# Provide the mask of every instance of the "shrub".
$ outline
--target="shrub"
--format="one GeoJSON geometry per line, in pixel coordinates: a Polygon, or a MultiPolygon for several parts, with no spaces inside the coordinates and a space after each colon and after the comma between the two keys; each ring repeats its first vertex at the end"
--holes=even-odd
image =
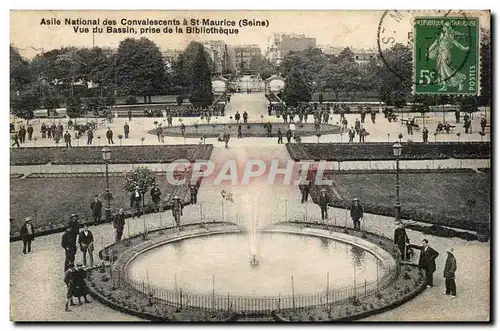
{"type": "Polygon", "coordinates": [[[137,100],[135,96],[128,96],[125,101],[126,104],[133,105],[137,103],[137,100]]]}
{"type": "Polygon", "coordinates": [[[181,106],[184,100],[184,97],[182,95],[178,95],[176,98],[177,105],[180,106],[181,106]]]}

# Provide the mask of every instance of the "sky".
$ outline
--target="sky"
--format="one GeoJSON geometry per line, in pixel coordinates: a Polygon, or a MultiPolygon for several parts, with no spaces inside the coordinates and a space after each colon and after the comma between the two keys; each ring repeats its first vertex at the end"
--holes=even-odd
{"type": "MultiPolygon", "coordinates": [[[[10,36],[12,45],[18,48],[23,56],[31,58],[39,53],[64,46],[89,47],[95,46],[116,48],[120,41],[128,37],[146,37],[154,41],[162,50],[171,49],[184,49],[190,41],[224,40],[229,45],[248,44],[257,44],[264,52],[273,33],[300,34],[317,38],[317,45],[330,45],[336,47],[353,47],[357,49],[377,49],[377,30],[385,11],[215,11],[116,11],[11,11],[10,36]],[[100,27],[107,28],[103,25],[105,20],[117,20],[116,28],[126,28],[119,22],[124,18],[128,20],[146,19],[163,20],[179,20],[184,33],[134,33],[92,33],[92,26],[85,25],[81,27],[90,27],[90,33],[74,33],[74,25],[64,25],[64,18],[74,19],[100,19],[100,27]],[[208,35],[186,34],[183,20],[197,19],[201,20],[205,18],[216,20],[234,20],[237,26],[241,19],[268,21],[269,27],[253,27],[225,26],[226,29],[238,29],[240,33],[233,35],[216,34],[208,35]],[[43,18],[48,22],[52,19],[61,20],[61,25],[53,25],[41,24],[43,18]]],[[[398,15],[386,15],[381,26],[387,28],[399,42],[407,43],[408,33],[412,28],[412,20],[415,16],[442,15],[444,13],[400,11],[398,15]]],[[[489,12],[484,11],[466,12],[469,17],[480,17],[481,27],[488,28],[490,23],[489,12]]],[[[134,26],[138,31],[140,26],[134,26]]]]}

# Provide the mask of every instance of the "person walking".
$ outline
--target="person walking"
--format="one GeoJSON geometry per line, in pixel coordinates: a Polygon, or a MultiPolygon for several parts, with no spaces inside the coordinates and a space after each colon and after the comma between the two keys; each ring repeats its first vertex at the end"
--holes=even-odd
{"type": "Polygon", "coordinates": [[[86,267],[87,265],[87,253],[89,256],[89,266],[94,266],[94,260],[93,256],[94,246],[94,238],[92,232],[89,230],[87,225],[84,225],[83,229],[80,233],[78,238],[78,242],[80,246],[80,249],[82,253],[83,263],[86,267]]]}
{"type": "Polygon", "coordinates": [[[109,145],[110,144],[114,144],[113,139],[113,132],[109,126],[108,129],[106,132],[106,137],[109,145]]]}
{"type": "Polygon", "coordinates": [[[99,199],[97,193],[94,198],[94,200],[90,205],[90,209],[91,209],[95,224],[96,225],[100,223],[102,215],[102,203],[99,199]]]}
{"type": "Polygon", "coordinates": [[[14,133],[12,136],[13,141],[14,141],[11,147],[17,146],[17,148],[20,148],[19,137],[17,133],[14,133]]]}
{"type": "Polygon", "coordinates": [[[427,239],[422,239],[422,246],[414,245],[409,245],[410,247],[415,248],[420,250],[420,254],[419,258],[418,267],[424,271],[426,276],[427,282],[427,287],[429,288],[433,286],[433,274],[436,269],[435,259],[439,256],[439,253],[430,247],[427,239]]]}
{"type": "Polygon", "coordinates": [[[175,196],[173,199],[172,210],[173,217],[177,227],[181,230],[182,230],[180,219],[180,218],[183,214],[183,206],[178,196],[175,196]]]}
{"type": "Polygon", "coordinates": [[[319,203],[321,210],[321,218],[322,220],[326,220],[328,217],[328,204],[330,203],[330,199],[327,193],[326,189],[323,188],[321,191],[321,194],[319,198],[319,203]]]}
{"type": "Polygon", "coordinates": [[[23,244],[23,254],[30,253],[31,251],[31,244],[34,239],[35,235],[35,231],[34,227],[31,222],[32,222],[32,218],[31,217],[27,217],[25,218],[25,222],[23,225],[20,230],[20,234],[23,244]]]}
{"type": "Polygon", "coordinates": [[[282,132],[280,128],[279,127],[277,132],[278,140],[278,144],[283,144],[283,136],[282,132]]]}
{"type": "Polygon", "coordinates": [[[140,212],[142,199],[142,193],[139,186],[136,186],[134,192],[132,192],[130,200],[130,206],[131,208],[135,208],[136,212],[133,217],[135,218],[136,216],[138,217],[140,216],[140,212]]]}
{"type": "Polygon", "coordinates": [[[157,184],[154,184],[154,185],[150,192],[151,197],[152,201],[155,206],[157,211],[159,212],[160,210],[161,194],[161,190],[159,189],[157,184]]]}
{"type": "Polygon", "coordinates": [[[127,122],[125,122],[124,127],[124,135],[127,140],[129,137],[130,128],[127,122]]]}
{"type": "Polygon", "coordinates": [[[400,220],[397,225],[399,226],[395,229],[394,236],[394,243],[399,249],[401,256],[402,259],[405,260],[407,259],[407,246],[410,242],[405,229],[404,225],[400,220]]]}
{"type": "Polygon", "coordinates": [[[354,229],[358,231],[360,231],[360,221],[363,217],[364,211],[362,206],[358,198],[353,198],[353,203],[350,210],[350,214],[353,221],[354,229]]]}
{"type": "Polygon", "coordinates": [[[113,221],[113,227],[115,230],[115,242],[119,242],[121,239],[123,234],[125,223],[125,218],[124,209],[120,208],[119,212],[115,217],[113,221]]]}
{"type": "Polygon", "coordinates": [[[443,272],[445,280],[445,295],[451,295],[452,299],[456,297],[456,292],[455,273],[457,269],[457,264],[455,256],[453,254],[454,248],[450,248],[446,250],[447,253],[447,257],[444,268],[444,272],[443,272]]]}
{"type": "Polygon", "coordinates": [[[61,241],[61,245],[64,250],[65,250],[65,254],[64,271],[67,271],[70,265],[74,265],[74,262],[77,249],[76,246],[76,241],[71,231],[71,226],[68,226],[62,236],[61,241]]]}

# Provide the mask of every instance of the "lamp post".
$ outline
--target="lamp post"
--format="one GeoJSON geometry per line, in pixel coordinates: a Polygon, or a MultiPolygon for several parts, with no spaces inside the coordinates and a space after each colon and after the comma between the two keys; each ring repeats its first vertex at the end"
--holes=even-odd
{"type": "Polygon", "coordinates": [[[106,198],[105,215],[106,221],[109,222],[111,221],[111,198],[109,188],[109,171],[108,166],[111,155],[111,149],[106,146],[101,150],[101,151],[103,159],[105,163],[106,167],[106,198]]]}
{"type": "Polygon", "coordinates": [[[402,145],[398,142],[393,145],[393,153],[395,157],[396,155],[396,193],[395,214],[395,218],[398,222],[401,218],[401,214],[400,193],[400,189],[399,168],[399,164],[400,158],[402,151],[402,145]]]}

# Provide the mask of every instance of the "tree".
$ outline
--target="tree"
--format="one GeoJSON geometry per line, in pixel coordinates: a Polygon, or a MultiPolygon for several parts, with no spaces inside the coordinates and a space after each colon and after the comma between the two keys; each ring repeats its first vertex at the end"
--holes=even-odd
{"type": "Polygon", "coordinates": [[[55,111],[60,105],[60,100],[56,97],[51,95],[47,95],[43,98],[42,103],[44,108],[47,109],[47,117],[51,117],[50,116],[51,111],[55,111]]]}
{"type": "Polygon", "coordinates": [[[285,87],[283,93],[283,99],[288,106],[296,107],[299,102],[307,102],[311,101],[311,95],[310,90],[300,70],[292,69],[290,73],[286,76],[285,83],[285,87]]]}
{"type": "Polygon", "coordinates": [[[195,41],[191,41],[188,45],[184,51],[179,56],[175,62],[174,60],[173,67],[175,80],[178,85],[185,87],[190,87],[192,83],[193,79],[193,70],[199,50],[203,50],[205,54],[205,58],[211,74],[213,73],[213,66],[211,58],[205,50],[204,46],[200,43],[195,41]]]}
{"type": "Polygon", "coordinates": [[[29,90],[18,94],[14,93],[11,97],[11,108],[13,114],[28,121],[34,118],[34,111],[40,107],[40,98],[36,94],[29,90]]]}
{"type": "Polygon", "coordinates": [[[137,40],[136,39],[128,38],[120,42],[117,53],[116,62],[116,84],[121,95],[135,95],[142,96],[145,102],[151,102],[151,96],[161,93],[165,88],[168,81],[165,69],[165,63],[160,50],[156,44],[145,37],[137,40]]]}
{"type": "Polygon", "coordinates": [[[139,187],[142,194],[142,202],[144,207],[144,197],[146,192],[156,184],[157,180],[156,174],[150,169],[146,167],[137,167],[132,172],[127,174],[124,182],[123,187],[125,191],[131,193],[135,191],[135,187],[139,187]]]}
{"type": "Polygon", "coordinates": [[[71,118],[75,118],[80,117],[83,113],[81,105],[81,99],[78,97],[70,97],[66,99],[66,112],[67,116],[71,118]]]}
{"type": "Polygon", "coordinates": [[[398,43],[383,52],[384,65],[380,66],[377,75],[378,79],[376,80],[379,90],[379,99],[389,105],[393,104],[399,108],[403,105],[406,105],[406,100],[410,97],[412,86],[412,53],[409,46],[398,43]]]}
{"type": "Polygon", "coordinates": [[[202,45],[200,45],[198,51],[195,61],[193,65],[192,74],[191,90],[189,99],[192,104],[196,106],[207,106],[211,105],[213,100],[212,89],[211,77],[209,65],[206,59],[206,54],[202,45]]]}
{"type": "Polygon", "coordinates": [[[20,92],[25,89],[31,80],[31,73],[28,61],[20,55],[19,51],[14,47],[10,44],[10,88],[12,92],[20,92]]]}

